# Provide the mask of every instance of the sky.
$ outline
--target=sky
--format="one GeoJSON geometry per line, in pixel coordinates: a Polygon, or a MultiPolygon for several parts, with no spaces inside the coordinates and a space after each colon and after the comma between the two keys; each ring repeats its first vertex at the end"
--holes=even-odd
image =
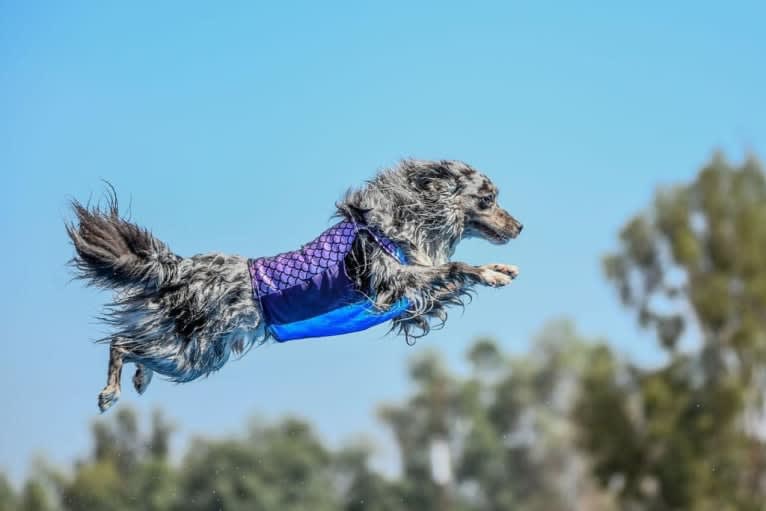
{"type": "Polygon", "coordinates": [[[659,361],[651,336],[639,330],[601,274],[600,258],[613,247],[621,224],[649,204],[656,188],[689,181],[717,148],[737,163],[748,153],[766,156],[766,43],[764,2],[545,2],[269,2],[0,2],[0,230],[3,292],[0,296],[0,469],[19,482],[39,455],[62,464],[87,454],[90,424],[98,415],[95,397],[106,381],[107,350],[91,341],[107,332],[94,318],[109,295],[75,281],[65,263],[73,254],[64,231],[69,199],[98,199],[111,181],[136,222],[147,226],[181,256],[218,250],[253,257],[297,248],[329,226],[334,203],[344,191],[404,157],[465,160],[489,175],[501,189],[500,203],[526,225],[522,237],[500,248],[473,239],[461,245],[454,258],[474,263],[503,262],[519,265],[522,275],[507,289],[481,289],[471,306],[454,312],[445,327],[410,347],[381,327],[347,336],[260,347],[207,379],[180,386],[156,379],[140,400],[130,386],[128,367],[120,406],[132,406],[144,414],[159,406],[179,425],[178,446],[193,436],[238,433],[254,414],[273,421],[289,413],[310,419],[333,446],[366,432],[381,445],[375,461],[384,468],[395,465],[392,443],[374,416],[377,405],[407,396],[406,360],[432,347],[459,369],[472,337],[494,335],[508,351],[523,353],[547,320],[571,317],[585,336],[606,339],[623,355],[648,365],[659,361]]]}

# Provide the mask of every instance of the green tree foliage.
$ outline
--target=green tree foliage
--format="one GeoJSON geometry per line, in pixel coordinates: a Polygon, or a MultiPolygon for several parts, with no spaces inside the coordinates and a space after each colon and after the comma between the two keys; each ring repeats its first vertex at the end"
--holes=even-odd
{"type": "Polygon", "coordinates": [[[0,473],[0,511],[12,511],[17,509],[16,496],[12,486],[4,475],[0,473]]]}
{"type": "Polygon", "coordinates": [[[36,479],[31,479],[25,484],[17,505],[19,511],[48,511],[53,509],[50,500],[48,492],[44,484],[36,479]]]}
{"type": "Polygon", "coordinates": [[[606,348],[593,357],[583,383],[585,389],[576,418],[583,427],[582,443],[594,456],[596,473],[602,482],[618,488],[625,509],[668,510],[762,510],[766,501],[766,446],[753,418],[763,418],[763,391],[766,380],[766,198],[766,180],[758,162],[751,158],[739,167],[728,164],[721,155],[716,155],[691,184],[658,191],[651,209],[628,221],[621,233],[619,250],[605,258],[606,275],[615,285],[625,306],[634,311],[641,325],[653,329],[669,360],[662,368],[649,370],[620,362],[606,348]]]}
{"type": "Polygon", "coordinates": [[[151,430],[146,436],[139,431],[138,418],[129,408],[118,409],[113,421],[97,421],[93,426],[93,449],[90,457],[78,463],[72,475],[56,474],[52,477],[60,494],[61,507],[65,510],[125,510],[140,509],[150,511],[167,510],[172,502],[176,483],[176,473],[167,461],[167,447],[172,428],[157,411],[152,419],[151,430]]]}
{"type": "Polygon", "coordinates": [[[279,424],[268,427],[253,424],[247,438],[218,441],[196,441],[181,466],[181,492],[185,497],[179,501],[177,509],[194,511],[215,509],[236,510],[264,509],[297,510],[308,509],[323,510],[338,509],[337,494],[334,490],[331,453],[323,446],[308,424],[298,419],[288,419],[279,424]]]}
{"type": "Polygon", "coordinates": [[[383,477],[370,468],[370,458],[373,452],[372,446],[364,443],[356,443],[345,447],[338,452],[335,463],[343,504],[341,508],[345,511],[387,511],[399,509],[406,509],[402,484],[398,481],[391,481],[383,477]]]}
{"type": "Polygon", "coordinates": [[[532,510],[611,509],[609,499],[595,487],[589,476],[587,459],[574,447],[575,430],[568,420],[572,404],[580,392],[579,382],[593,347],[579,339],[570,323],[551,324],[536,340],[529,356],[509,357],[502,355],[497,345],[489,339],[481,339],[469,349],[468,358],[473,370],[465,379],[449,373],[434,352],[415,358],[410,371],[416,390],[410,400],[402,405],[382,407],[381,416],[392,429],[399,445],[403,468],[404,509],[441,510],[532,510]],[[447,445],[450,454],[452,478],[440,485],[433,475],[432,448],[437,441],[447,445]]]}
{"type": "Polygon", "coordinates": [[[766,299],[766,179],[759,163],[751,158],[739,167],[730,166],[718,153],[691,184],[659,191],[650,210],[631,219],[620,233],[620,251],[605,258],[606,274],[619,290],[623,302],[635,311],[642,324],[655,328],[664,347],[675,354],[685,326],[691,327],[702,343],[702,370],[706,379],[718,380],[733,376],[748,383],[753,377],[760,377],[766,357],[764,335],[766,299]]]}

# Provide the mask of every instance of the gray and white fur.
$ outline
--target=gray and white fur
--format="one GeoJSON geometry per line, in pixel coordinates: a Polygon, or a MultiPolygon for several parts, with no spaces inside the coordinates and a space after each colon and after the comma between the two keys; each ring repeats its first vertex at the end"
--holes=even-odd
{"type": "MultiPolygon", "coordinates": [[[[179,257],[148,231],[121,217],[113,189],[106,208],[87,207],[73,200],[76,221],[65,226],[77,253],[72,261],[78,277],[115,293],[102,318],[113,327],[113,333],[102,341],[110,344],[110,353],[107,384],[98,397],[99,408],[105,412],[119,397],[121,372],[124,362],[132,362],[137,367],[132,381],[138,393],[144,393],[155,371],[176,382],[187,382],[222,368],[232,353],[239,355],[271,337],[253,293],[246,257],[216,253],[179,257]]],[[[449,261],[458,243],[466,237],[480,237],[499,245],[520,234],[523,226],[497,204],[498,189],[487,177],[463,162],[406,160],[394,168],[381,171],[363,187],[350,191],[336,204],[337,216],[373,226],[403,249],[410,263],[404,266],[383,252],[379,245],[362,230],[345,262],[348,275],[375,300],[375,305],[383,311],[405,295],[411,307],[392,323],[392,329],[404,334],[408,340],[427,334],[434,321],[443,326],[449,305],[460,305],[476,283],[494,287],[508,285],[519,274],[516,267],[499,263],[479,266],[449,261]]]]}

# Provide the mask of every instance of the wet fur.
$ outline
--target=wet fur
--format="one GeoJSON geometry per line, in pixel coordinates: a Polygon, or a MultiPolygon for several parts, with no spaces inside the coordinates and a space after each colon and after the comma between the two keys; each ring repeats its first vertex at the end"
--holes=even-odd
{"type": "MultiPolygon", "coordinates": [[[[119,398],[122,365],[127,361],[137,365],[133,381],[136,390],[143,394],[155,371],[177,382],[187,382],[220,369],[233,354],[242,354],[255,344],[267,341],[269,336],[253,295],[246,257],[213,253],[184,258],[176,255],[147,231],[120,216],[116,196],[112,191],[106,208],[88,207],[73,201],[75,221],[66,227],[77,253],[72,262],[79,277],[98,287],[114,290],[114,298],[103,317],[115,330],[105,341],[111,346],[107,385],[99,395],[98,405],[103,412],[119,398]]],[[[479,236],[500,244],[519,234],[522,225],[496,204],[497,190],[488,178],[462,162],[405,160],[392,169],[382,171],[362,188],[349,191],[337,205],[337,216],[373,225],[403,248],[412,264],[400,265],[362,231],[346,260],[347,271],[361,289],[366,290],[383,311],[403,296],[409,297],[411,307],[391,325],[409,340],[427,334],[433,324],[442,325],[446,319],[448,305],[461,305],[475,283],[493,286],[507,285],[517,274],[517,268],[501,264],[475,266],[449,260],[458,242],[466,237],[479,236]]]]}

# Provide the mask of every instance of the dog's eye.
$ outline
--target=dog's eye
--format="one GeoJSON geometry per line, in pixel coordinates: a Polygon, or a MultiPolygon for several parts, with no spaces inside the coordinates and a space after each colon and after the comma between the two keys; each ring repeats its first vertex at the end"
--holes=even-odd
{"type": "Polygon", "coordinates": [[[494,195],[486,195],[479,198],[479,204],[482,209],[486,209],[490,207],[494,204],[495,200],[495,199],[494,195]]]}

